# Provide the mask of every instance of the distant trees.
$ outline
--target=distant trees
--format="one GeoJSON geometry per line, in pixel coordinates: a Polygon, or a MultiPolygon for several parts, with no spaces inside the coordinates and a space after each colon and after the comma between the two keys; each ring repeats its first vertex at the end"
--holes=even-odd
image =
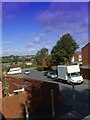
{"type": "Polygon", "coordinates": [[[38,64],[36,65],[42,65],[42,60],[44,56],[48,54],[48,49],[43,47],[42,49],[37,52],[35,58],[34,62],[38,64]]]}
{"type": "Polygon", "coordinates": [[[48,49],[43,47],[42,49],[38,50],[35,56],[29,57],[30,56],[24,57],[14,56],[12,55],[8,57],[3,57],[2,60],[3,63],[8,62],[10,62],[12,65],[14,61],[14,64],[17,64],[18,62],[22,62],[22,66],[24,66],[26,61],[32,61],[33,58],[33,64],[36,65],[42,65],[42,60],[45,55],[46,57],[46,63],[49,67],[53,65],[64,64],[70,64],[70,63],[75,51],[76,51],[77,48],[79,48],[79,44],[78,46],[76,42],[71,35],[67,33],[68,34],[64,34],[57,42],[56,45],[52,48],[51,53],[52,54],[48,55],[48,49]]]}
{"type": "Polygon", "coordinates": [[[2,57],[2,63],[15,62],[17,65],[17,63],[19,60],[19,56],[18,56],[11,55],[9,56],[2,57]]]}
{"type": "Polygon", "coordinates": [[[62,36],[59,41],[58,40],[55,46],[54,46],[51,52],[51,60],[53,65],[64,64],[70,64],[72,58],[74,53],[75,52],[78,47],[79,49],[79,47],[76,42],[70,34],[66,34],[62,36]]]}

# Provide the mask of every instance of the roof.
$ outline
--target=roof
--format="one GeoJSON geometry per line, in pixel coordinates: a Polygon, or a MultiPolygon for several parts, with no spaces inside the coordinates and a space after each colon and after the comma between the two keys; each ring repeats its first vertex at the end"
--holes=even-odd
{"type": "Polygon", "coordinates": [[[89,45],[90,45],[90,42],[89,42],[81,49],[83,49],[89,45]]]}

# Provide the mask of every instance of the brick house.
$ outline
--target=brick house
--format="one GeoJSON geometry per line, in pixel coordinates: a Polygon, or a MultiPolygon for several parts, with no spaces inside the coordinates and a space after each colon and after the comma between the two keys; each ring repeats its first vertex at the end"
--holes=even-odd
{"type": "Polygon", "coordinates": [[[89,55],[90,47],[90,41],[89,43],[85,45],[82,49],[82,64],[81,71],[83,75],[84,78],[86,79],[90,79],[90,53],[89,55]]]}
{"type": "Polygon", "coordinates": [[[90,47],[90,42],[82,48],[82,58],[83,66],[85,66],[89,67],[90,65],[90,53],[89,55],[90,47]]]}
{"type": "Polygon", "coordinates": [[[82,63],[82,56],[81,52],[75,52],[73,58],[72,57],[72,62],[75,62],[81,65],[82,63]]]}
{"type": "Polygon", "coordinates": [[[42,60],[42,65],[45,67],[47,67],[46,60],[46,56],[44,56],[42,60]]]}

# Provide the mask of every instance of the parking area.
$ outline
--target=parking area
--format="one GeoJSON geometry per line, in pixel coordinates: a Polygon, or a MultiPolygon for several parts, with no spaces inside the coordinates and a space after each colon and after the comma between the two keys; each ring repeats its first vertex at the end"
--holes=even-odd
{"type": "MultiPolygon", "coordinates": [[[[30,69],[23,69],[21,74],[13,75],[14,77],[19,77],[19,78],[29,78],[29,79],[35,79],[35,80],[47,80],[47,81],[49,80],[49,81],[52,80],[53,80],[47,77],[46,73],[47,74],[47,72],[46,71],[41,72],[41,71],[38,71],[35,68],[30,68],[30,69]],[[25,71],[28,70],[30,73],[29,74],[25,74],[25,71]]],[[[53,79],[54,80],[54,79],[53,79]]]]}
{"type": "Polygon", "coordinates": [[[66,82],[62,81],[59,79],[53,79],[47,78],[46,73],[46,72],[37,71],[35,68],[31,68],[33,69],[28,69],[29,71],[30,73],[26,75],[24,73],[27,69],[23,69],[22,72],[22,74],[14,75],[14,77],[25,78],[31,79],[40,80],[51,82],[59,84],[60,88],[60,94],[61,100],[61,104],[65,105],[69,108],[71,109],[68,109],[72,111],[73,110],[80,114],[82,117],[82,118],[90,114],[89,112],[90,104],[90,94],[89,96],[90,92],[89,85],[90,84],[89,80],[83,80],[85,81],[81,84],[75,85],[74,88],[74,92],[73,90],[73,86],[69,84],[66,82]]]}

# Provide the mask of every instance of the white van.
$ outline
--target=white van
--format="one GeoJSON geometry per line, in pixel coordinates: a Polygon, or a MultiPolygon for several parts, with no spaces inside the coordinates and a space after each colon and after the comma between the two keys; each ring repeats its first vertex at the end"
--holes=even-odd
{"type": "Polygon", "coordinates": [[[15,74],[23,72],[22,71],[20,67],[16,67],[18,68],[11,68],[7,74],[15,74]]]}
{"type": "Polygon", "coordinates": [[[56,66],[58,67],[58,78],[65,80],[70,83],[70,82],[73,83],[82,83],[83,82],[83,78],[81,74],[80,75],[80,70],[79,65],[67,65],[69,66],[61,65],[56,66]]]}

